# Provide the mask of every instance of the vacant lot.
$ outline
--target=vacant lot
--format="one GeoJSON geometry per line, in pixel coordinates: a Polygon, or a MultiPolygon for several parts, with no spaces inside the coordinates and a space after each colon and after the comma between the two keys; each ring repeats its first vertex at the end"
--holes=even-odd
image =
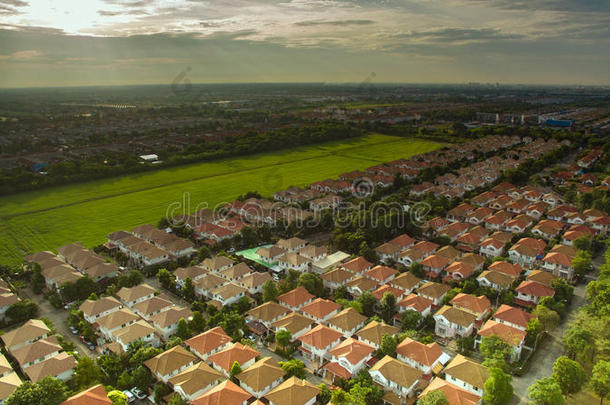
{"type": "Polygon", "coordinates": [[[203,204],[213,207],[217,204],[231,201],[241,194],[255,190],[266,196],[292,185],[305,185],[346,172],[436,149],[443,145],[427,141],[414,140],[382,135],[371,135],[348,141],[326,143],[318,146],[301,147],[291,150],[216,161],[68,186],[0,198],[0,263],[14,264],[20,262],[24,254],[43,249],[54,249],[69,242],[80,241],[89,247],[103,242],[106,234],[121,229],[128,229],[144,223],[156,223],[171,208],[174,213],[191,212],[203,204]],[[189,197],[185,205],[185,192],[189,197]]]}

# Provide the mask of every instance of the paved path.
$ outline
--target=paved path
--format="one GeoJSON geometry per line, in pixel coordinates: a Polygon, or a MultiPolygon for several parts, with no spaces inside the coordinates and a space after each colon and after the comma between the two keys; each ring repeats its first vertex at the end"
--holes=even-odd
{"type": "Polygon", "coordinates": [[[511,405],[522,404],[527,404],[527,390],[529,386],[533,384],[535,380],[552,375],[553,362],[563,354],[562,337],[567,329],[570,322],[575,316],[579,307],[584,304],[585,290],[585,285],[582,284],[575,287],[573,300],[566,318],[541,344],[531,360],[529,369],[525,375],[520,377],[513,377],[512,385],[513,385],[515,396],[511,402],[511,405]]]}

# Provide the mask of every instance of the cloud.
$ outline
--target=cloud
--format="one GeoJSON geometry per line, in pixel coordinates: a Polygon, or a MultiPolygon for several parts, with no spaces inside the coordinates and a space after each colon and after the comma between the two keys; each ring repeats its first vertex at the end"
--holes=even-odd
{"type": "Polygon", "coordinates": [[[145,7],[153,5],[155,2],[155,0],[103,0],[106,4],[126,7],[133,8],[145,7]]]}
{"type": "Polygon", "coordinates": [[[545,10],[559,12],[596,12],[609,13],[609,6],[607,0],[468,0],[468,1],[488,6],[510,10],[520,10],[524,11],[529,10],[545,10]]]}
{"type": "Polygon", "coordinates": [[[12,16],[17,15],[23,13],[17,8],[26,6],[30,4],[25,1],[19,0],[0,0],[0,16],[12,16]]]}
{"type": "Polygon", "coordinates": [[[140,9],[136,9],[132,10],[116,11],[98,10],[97,12],[100,16],[109,17],[119,16],[124,15],[149,15],[149,14],[146,10],[140,9]]]}
{"type": "Polygon", "coordinates": [[[296,26],[301,26],[305,27],[312,26],[322,26],[326,25],[331,26],[350,26],[357,25],[355,26],[368,25],[375,24],[375,21],[371,20],[366,20],[343,20],[321,21],[303,21],[295,23],[296,26]]]}
{"type": "Polygon", "coordinates": [[[453,42],[451,43],[462,42],[474,42],[500,40],[515,39],[523,38],[523,34],[513,34],[505,33],[498,29],[494,28],[481,28],[477,29],[469,28],[458,28],[448,27],[433,30],[421,31],[414,31],[407,33],[398,35],[400,38],[442,43],[453,42]]]}
{"type": "Polygon", "coordinates": [[[39,58],[43,56],[43,53],[37,50],[25,50],[19,51],[14,52],[9,55],[0,55],[0,60],[9,61],[25,61],[39,58]]]}

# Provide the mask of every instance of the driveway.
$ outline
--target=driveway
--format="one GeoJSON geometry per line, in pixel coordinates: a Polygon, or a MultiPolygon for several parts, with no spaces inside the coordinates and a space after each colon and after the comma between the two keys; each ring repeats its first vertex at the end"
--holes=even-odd
{"type": "Polygon", "coordinates": [[[531,385],[538,379],[552,375],[553,362],[563,354],[562,337],[565,332],[568,328],[569,323],[573,320],[579,307],[584,304],[585,298],[585,285],[582,284],[575,287],[573,300],[566,318],[554,331],[550,333],[540,345],[530,361],[530,365],[529,369],[525,375],[520,377],[513,376],[512,384],[514,389],[515,396],[511,402],[511,405],[522,404],[527,404],[527,389],[531,385]]]}

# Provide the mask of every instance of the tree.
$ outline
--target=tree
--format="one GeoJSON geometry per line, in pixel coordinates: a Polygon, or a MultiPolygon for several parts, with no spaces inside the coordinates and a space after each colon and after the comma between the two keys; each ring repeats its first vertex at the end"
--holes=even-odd
{"type": "Polygon", "coordinates": [[[238,361],[234,361],[230,369],[230,376],[231,380],[236,381],[236,376],[242,372],[242,369],[238,361]]]}
{"type": "Polygon", "coordinates": [[[382,337],[380,348],[380,350],[383,355],[394,356],[395,354],[396,349],[397,345],[396,339],[392,336],[391,335],[383,334],[382,337]]]}
{"type": "Polygon", "coordinates": [[[5,314],[15,322],[20,322],[31,319],[36,318],[39,312],[39,308],[37,304],[32,301],[28,299],[23,300],[15,303],[8,308],[5,314]]]}
{"type": "Polygon", "coordinates": [[[243,331],[246,325],[244,317],[234,312],[227,314],[223,314],[224,316],[222,320],[219,324],[232,339],[237,341],[242,337],[243,331]]]}
{"type": "Polygon", "coordinates": [[[161,268],[157,273],[157,278],[162,286],[166,289],[171,290],[175,289],[175,277],[171,272],[164,268],[161,268]]]}
{"type": "Polygon", "coordinates": [[[170,400],[168,403],[168,405],[189,405],[189,401],[188,403],[181,395],[174,395],[170,400]]]}
{"type": "Polygon", "coordinates": [[[286,378],[294,376],[301,379],[305,378],[306,372],[304,363],[300,360],[296,359],[292,359],[287,361],[281,362],[278,363],[282,369],[286,372],[286,378]]]}
{"type": "Polygon", "coordinates": [[[123,366],[118,356],[112,355],[103,355],[99,356],[96,360],[98,367],[102,370],[106,377],[103,382],[109,385],[114,385],[121,374],[123,370],[123,366]]]}
{"type": "Polygon", "coordinates": [[[291,332],[285,329],[280,329],[275,335],[275,342],[285,351],[286,349],[290,344],[292,340],[292,336],[291,332]]]}
{"type": "Polygon", "coordinates": [[[511,384],[512,377],[499,368],[494,367],[490,369],[490,377],[485,381],[484,388],[484,397],[485,404],[494,405],[507,405],[513,396],[513,388],[511,384]]]}
{"type": "Polygon", "coordinates": [[[319,393],[317,397],[318,403],[325,404],[327,404],[331,399],[332,392],[329,388],[325,383],[322,383],[317,386],[320,390],[320,395],[319,393]]]}
{"type": "Polygon", "coordinates": [[[543,330],[547,332],[551,331],[557,327],[560,321],[560,318],[558,313],[550,309],[543,305],[538,304],[533,313],[538,319],[543,328],[543,330]]]}
{"type": "Polygon", "coordinates": [[[186,277],[184,284],[181,290],[182,295],[185,300],[189,302],[192,302],[195,298],[195,291],[194,286],[190,277],[186,277]]]}
{"type": "Polygon", "coordinates": [[[127,399],[126,395],[122,392],[118,390],[113,390],[108,393],[107,397],[109,398],[113,405],[126,405],[127,403],[127,399]]]}
{"type": "Polygon", "coordinates": [[[394,295],[390,292],[386,292],[383,296],[380,305],[380,314],[382,318],[386,323],[391,324],[393,320],[393,318],[396,313],[396,299],[394,295]]]}
{"type": "Polygon", "coordinates": [[[341,284],[334,292],[333,297],[335,301],[338,299],[347,299],[349,296],[349,294],[346,287],[342,285],[341,284]]]}
{"type": "Polygon", "coordinates": [[[543,326],[537,318],[531,318],[528,322],[526,328],[526,344],[529,346],[533,346],[535,343],[538,337],[543,331],[543,326]]]}
{"type": "Polygon", "coordinates": [[[449,405],[449,402],[446,396],[442,390],[438,390],[434,391],[430,391],[416,402],[419,405],[449,405]]]}
{"type": "Polygon", "coordinates": [[[572,360],[565,356],[560,356],[555,362],[553,366],[553,377],[560,386],[563,394],[566,395],[570,395],[576,393],[582,389],[586,381],[586,374],[582,366],[574,360],[572,360]]]}
{"type": "Polygon", "coordinates": [[[591,243],[590,239],[586,236],[582,236],[573,241],[573,245],[577,250],[586,251],[590,249],[591,243]]]}
{"type": "Polygon", "coordinates": [[[512,352],[511,347],[499,337],[495,335],[489,336],[484,336],[481,341],[479,348],[482,355],[487,359],[501,359],[505,361],[509,359],[512,352]]]}
{"type": "Polygon", "coordinates": [[[182,318],[178,321],[176,333],[175,335],[183,340],[189,339],[191,336],[191,332],[188,325],[187,321],[183,318],[182,318]]]}
{"type": "Polygon", "coordinates": [[[374,316],[375,311],[376,299],[370,292],[366,291],[360,295],[357,300],[360,304],[362,309],[362,314],[368,317],[374,316]]]}
{"type": "Polygon", "coordinates": [[[593,369],[591,378],[590,385],[592,389],[600,398],[600,404],[603,405],[604,398],[610,394],[610,361],[599,360],[595,365],[593,369]]]}
{"type": "Polygon", "coordinates": [[[309,293],[314,295],[320,297],[324,296],[324,287],[322,279],[318,275],[314,273],[304,273],[300,275],[298,282],[298,286],[303,286],[309,293]]]}
{"type": "Polygon", "coordinates": [[[277,298],[279,294],[276,283],[272,280],[268,280],[263,284],[262,288],[263,300],[265,302],[273,301],[277,298]]]}
{"type": "Polygon", "coordinates": [[[52,377],[46,377],[35,384],[27,380],[21,385],[5,400],[4,405],[60,405],[68,396],[68,388],[64,382],[52,377]]]}
{"type": "Polygon", "coordinates": [[[535,381],[528,389],[528,397],[537,405],[563,405],[564,401],[560,385],[551,377],[547,377],[535,381]]]}
{"type": "Polygon", "coordinates": [[[563,334],[563,344],[564,350],[569,358],[575,360],[578,358],[584,358],[581,356],[586,356],[594,351],[594,339],[592,334],[589,330],[584,328],[580,325],[574,325],[563,334]]]}
{"type": "Polygon", "coordinates": [[[402,330],[412,330],[416,329],[421,322],[423,318],[419,312],[411,310],[407,310],[401,314],[401,318],[402,330]]]}
{"type": "Polygon", "coordinates": [[[141,365],[136,368],[132,371],[133,380],[133,384],[141,390],[145,392],[153,385],[154,379],[151,373],[148,368],[143,365],[141,365]]]}
{"type": "Polygon", "coordinates": [[[191,331],[198,333],[200,333],[204,331],[206,326],[206,320],[200,311],[193,311],[192,319],[189,323],[189,327],[191,331]]]}
{"type": "Polygon", "coordinates": [[[572,266],[574,270],[576,276],[581,277],[588,273],[591,269],[592,263],[591,255],[585,251],[579,251],[576,255],[572,260],[572,266]]]}
{"type": "Polygon", "coordinates": [[[557,301],[562,302],[569,304],[571,303],[573,297],[574,287],[567,283],[567,281],[561,278],[554,279],[551,284],[551,287],[555,290],[555,294],[553,298],[557,301]]]}
{"type": "Polygon", "coordinates": [[[75,370],[75,374],[74,378],[80,388],[86,388],[91,386],[96,383],[101,382],[103,377],[103,373],[90,357],[86,356],[80,356],[75,370]]]}

